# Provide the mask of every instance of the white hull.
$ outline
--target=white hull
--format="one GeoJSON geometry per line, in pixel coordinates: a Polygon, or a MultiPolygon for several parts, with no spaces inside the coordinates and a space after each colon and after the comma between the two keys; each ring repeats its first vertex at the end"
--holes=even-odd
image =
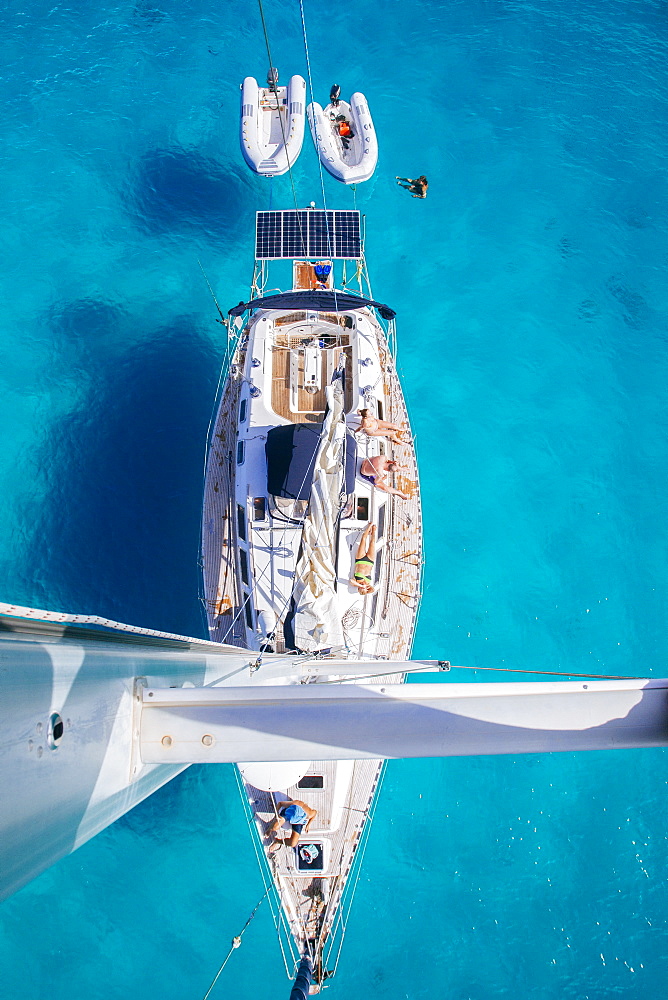
{"type": "MultiPolygon", "coordinates": [[[[319,682],[340,680],[343,660],[367,661],[375,684],[396,682],[402,676],[383,674],[390,661],[409,656],[417,616],[421,571],[421,514],[415,453],[409,439],[399,444],[358,432],[358,408],[365,407],[382,419],[408,426],[406,407],[385,330],[373,307],[349,308],[334,312],[291,307],[256,309],[243,328],[213,427],[207,463],[202,549],[206,604],[211,638],[256,650],[321,649],[321,659],[295,658],[294,673],[282,682],[302,686],[304,668],[319,682]],[[347,461],[338,515],[315,547],[326,547],[335,582],[324,631],[313,643],[299,626],[299,598],[307,534],[305,513],[308,502],[284,480],[285,493],[277,492],[272,446],[287,432],[293,460],[305,440],[319,441],[326,408],[326,388],[341,367],[345,372],[343,402],[347,461]],[[350,584],[360,535],[370,521],[378,526],[372,593],[364,596],[350,584]],[[362,460],[382,453],[396,458],[403,468],[393,484],[410,497],[405,501],[373,487],[359,475],[362,460]]],[[[314,753],[299,770],[305,777],[276,789],[273,765],[264,779],[257,775],[258,764],[243,777],[243,794],[264,872],[281,901],[278,927],[285,952],[297,963],[306,947],[314,959],[315,983],[322,984],[340,946],[347,908],[383,766],[378,754],[364,761],[324,760],[314,753]],[[314,866],[305,865],[298,848],[283,847],[271,856],[266,831],[276,817],[276,802],[293,798],[304,800],[318,813],[302,843],[317,850],[314,866]]],[[[294,261],[295,289],[317,287],[312,262],[294,261]]],[[[251,743],[246,759],[259,752],[257,743],[251,743]]]]}
{"type": "Polygon", "coordinates": [[[317,103],[309,104],[307,112],[312,135],[320,160],[329,173],[342,183],[349,185],[367,181],[373,174],[377,163],[378,153],[377,137],[367,102],[363,94],[353,93],[350,104],[341,100],[335,106],[330,104],[324,109],[317,103]],[[351,123],[353,135],[346,144],[340,136],[336,120],[337,115],[343,115],[351,123]]]}
{"type": "Polygon", "coordinates": [[[295,162],[302,149],[305,118],[305,102],[306,86],[302,76],[294,75],[286,86],[278,86],[274,91],[267,87],[259,87],[255,79],[251,77],[245,78],[242,85],[240,138],[241,150],[247,164],[255,172],[264,176],[278,176],[287,172],[295,162]]]}
{"type": "Polygon", "coordinates": [[[284,620],[289,609],[302,535],[300,520],[290,521],[294,501],[279,499],[278,505],[268,496],[266,444],[271,429],[291,425],[317,430],[324,414],[324,388],[341,356],[345,357],[348,437],[356,446],[354,485],[347,508],[341,515],[336,545],[337,595],[346,642],[352,656],[398,660],[409,655],[416,616],[421,574],[421,519],[415,455],[411,444],[391,444],[387,439],[353,433],[360,423],[355,411],[364,405],[383,418],[407,425],[407,411],[383,331],[371,310],[351,310],[345,315],[352,328],[341,328],[338,315],[280,310],[258,310],[251,319],[235,358],[215,423],[208,460],[204,510],[203,555],[206,604],[211,638],[258,650],[271,632],[278,631],[277,651],[281,651],[284,620]],[[376,590],[365,598],[350,583],[360,531],[371,521],[378,525],[376,590]],[[362,460],[383,453],[395,458],[404,469],[394,485],[412,495],[407,502],[377,490],[358,475],[362,460]],[[309,347],[312,343],[332,346],[309,347]]]}

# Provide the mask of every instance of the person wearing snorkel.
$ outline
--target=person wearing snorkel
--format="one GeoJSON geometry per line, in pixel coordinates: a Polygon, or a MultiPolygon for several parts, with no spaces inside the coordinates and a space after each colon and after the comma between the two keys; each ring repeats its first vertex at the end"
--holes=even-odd
{"type": "Polygon", "coordinates": [[[274,837],[269,849],[269,854],[275,853],[281,846],[294,847],[298,844],[302,832],[307,832],[312,820],[317,816],[317,811],[311,808],[304,802],[300,800],[289,800],[276,803],[277,816],[273,823],[266,831],[266,835],[274,837]],[[276,837],[276,833],[286,820],[292,828],[289,837],[282,838],[276,837]]]}

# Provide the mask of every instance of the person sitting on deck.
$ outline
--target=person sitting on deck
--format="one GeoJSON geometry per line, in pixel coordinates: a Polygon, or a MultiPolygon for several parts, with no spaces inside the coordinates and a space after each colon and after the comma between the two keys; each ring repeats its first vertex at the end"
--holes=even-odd
{"type": "Polygon", "coordinates": [[[377,488],[391,494],[395,495],[404,500],[408,500],[409,496],[401,491],[389,485],[386,481],[386,477],[385,473],[391,473],[404,468],[382,454],[371,458],[364,459],[360,468],[360,476],[369,482],[377,488]]]}
{"type": "Polygon", "coordinates": [[[357,411],[362,418],[358,432],[364,432],[371,437],[379,436],[386,437],[395,444],[407,443],[397,436],[408,431],[396,424],[382,420],[370,414],[368,408],[364,408],[357,411]]]}
{"type": "Polygon", "coordinates": [[[370,522],[365,528],[360,538],[354,565],[354,577],[350,580],[350,584],[358,589],[363,596],[373,593],[374,587],[371,581],[371,573],[373,568],[375,556],[375,539],[376,525],[370,522]]]}
{"type": "Polygon", "coordinates": [[[273,835],[274,839],[269,848],[269,854],[275,853],[281,846],[294,847],[298,844],[302,832],[307,832],[312,821],[318,813],[304,802],[300,800],[279,801],[276,805],[278,816],[266,832],[268,837],[273,835]],[[285,838],[279,838],[275,835],[284,822],[288,822],[292,828],[290,836],[285,838]]]}

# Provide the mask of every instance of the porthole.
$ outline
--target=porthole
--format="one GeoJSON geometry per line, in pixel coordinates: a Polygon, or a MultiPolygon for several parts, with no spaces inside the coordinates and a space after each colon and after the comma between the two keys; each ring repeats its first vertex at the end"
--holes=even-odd
{"type": "Polygon", "coordinates": [[[56,749],[61,742],[64,734],[64,723],[61,716],[57,713],[52,713],[49,719],[47,738],[47,742],[51,749],[56,749]]]}

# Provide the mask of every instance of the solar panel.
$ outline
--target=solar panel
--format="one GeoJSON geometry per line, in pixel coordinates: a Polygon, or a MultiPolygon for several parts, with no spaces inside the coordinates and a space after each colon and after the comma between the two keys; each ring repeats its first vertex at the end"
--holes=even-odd
{"type": "Polygon", "coordinates": [[[312,209],[303,210],[269,211],[257,212],[256,227],[256,259],[326,258],[334,259],[357,259],[361,257],[360,216],[359,211],[328,211],[312,209]]]}

